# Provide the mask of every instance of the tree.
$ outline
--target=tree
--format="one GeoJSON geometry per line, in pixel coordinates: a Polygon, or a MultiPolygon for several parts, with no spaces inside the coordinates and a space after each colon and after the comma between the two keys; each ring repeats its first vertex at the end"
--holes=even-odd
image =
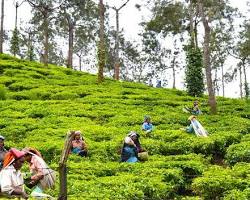
{"type": "Polygon", "coordinates": [[[18,8],[27,0],[23,0],[23,2],[22,0],[20,4],[17,0],[16,2],[15,5],[16,10],[15,17],[15,28],[17,28],[18,12],[18,8]]]}
{"type": "Polygon", "coordinates": [[[228,51],[229,54],[235,58],[239,60],[239,61],[236,67],[234,68],[232,73],[227,73],[227,78],[230,82],[231,81],[237,76],[237,72],[239,72],[240,86],[240,97],[243,98],[244,95],[246,98],[250,97],[249,96],[249,88],[247,80],[247,75],[246,68],[248,62],[249,64],[250,54],[250,27],[249,23],[245,22],[243,26],[243,30],[240,32],[239,36],[239,40],[235,46],[231,46],[231,47],[228,51]],[[245,93],[243,96],[243,94],[245,91],[245,93]],[[244,92],[243,93],[243,88],[244,90],[244,92]]]}
{"type": "Polygon", "coordinates": [[[15,56],[20,53],[20,47],[19,43],[20,45],[19,38],[19,33],[16,27],[13,32],[12,39],[11,37],[11,41],[10,44],[11,42],[10,52],[15,56]]]}
{"type": "MultiPolygon", "coordinates": [[[[155,1],[152,11],[153,15],[152,19],[148,22],[146,28],[155,32],[161,35],[166,38],[170,34],[172,38],[175,37],[179,37],[181,42],[182,40],[183,42],[182,35],[187,30],[190,36],[189,42],[189,46],[188,50],[190,51],[187,56],[187,62],[193,62],[199,55],[200,50],[196,50],[198,47],[198,39],[197,27],[199,22],[198,15],[197,3],[194,1],[185,1],[187,2],[181,1],[155,1]],[[195,56],[192,60],[191,56],[195,56]],[[192,53],[196,51],[198,53],[192,53]]],[[[200,68],[197,70],[191,70],[192,77],[186,77],[186,81],[192,81],[185,84],[189,87],[187,89],[189,94],[196,95],[200,96],[202,91],[204,91],[204,87],[202,75],[202,66],[201,62],[199,67],[197,64],[199,63],[198,61],[195,66],[200,68]],[[196,87],[196,83],[191,80],[196,78],[196,73],[198,73],[197,77],[201,78],[201,88],[193,89],[196,87]]],[[[169,68],[173,69],[173,87],[175,87],[175,75],[176,69],[174,64],[175,62],[176,56],[174,53],[172,62],[169,68]]],[[[193,63],[188,63],[187,65],[188,69],[186,71],[186,75],[191,75],[188,70],[192,69],[193,63]]],[[[201,59],[197,59],[200,61],[201,59]]],[[[176,46],[175,44],[172,45],[176,46]]]]}
{"type": "Polygon", "coordinates": [[[189,3],[188,9],[187,10],[189,21],[189,32],[191,44],[192,47],[194,48],[198,47],[198,35],[197,28],[200,20],[198,18],[198,7],[196,2],[192,0],[190,0],[189,3]]]}
{"type": "Polygon", "coordinates": [[[245,22],[244,27],[243,33],[242,31],[241,34],[241,39],[238,44],[239,52],[239,56],[241,60],[241,62],[239,63],[242,67],[243,68],[244,80],[244,84],[245,96],[247,99],[250,95],[249,87],[248,85],[247,78],[246,65],[248,61],[249,63],[250,55],[250,23],[245,22]]]}
{"type": "Polygon", "coordinates": [[[211,40],[210,44],[211,54],[211,63],[212,71],[214,71],[214,78],[213,82],[214,88],[214,92],[219,94],[219,89],[222,88],[222,95],[224,98],[225,94],[225,70],[224,65],[226,60],[228,56],[228,52],[231,48],[233,39],[234,28],[233,27],[232,20],[227,20],[225,23],[224,20],[220,20],[219,23],[215,24],[213,30],[211,30],[211,40]],[[219,71],[221,71],[221,75],[218,75],[219,71]]]}
{"type": "Polygon", "coordinates": [[[216,101],[215,97],[213,84],[212,79],[212,73],[210,56],[211,56],[210,44],[211,36],[211,28],[209,24],[210,20],[210,18],[207,18],[204,8],[204,5],[202,1],[200,0],[198,0],[200,12],[204,29],[205,34],[204,37],[203,56],[203,64],[205,68],[206,72],[207,86],[208,91],[209,99],[210,110],[212,114],[215,114],[217,112],[216,109],[216,101]]]}
{"type": "Polygon", "coordinates": [[[128,0],[125,3],[118,8],[114,7],[111,8],[114,9],[116,13],[116,29],[115,46],[115,55],[114,72],[114,78],[117,80],[119,80],[120,63],[119,60],[119,12],[122,8],[126,6],[126,4],[130,1],[128,0]]]}
{"type": "Polygon", "coordinates": [[[99,37],[98,54],[98,62],[99,66],[98,71],[98,83],[99,83],[103,82],[104,78],[103,72],[105,65],[105,49],[104,32],[104,16],[105,10],[103,2],[103,0],[99,0],[99,18],[100,22],[99,33],[99,37]]]}
{"type": "MultiPolygon", "coordinates": [[[[143,33],[142,34],[142,51],[138,53],[143,61],[144,69],[144,71],[148,71],[147,75],[146,76],[147,79],[152,79],[153,77],[158,79],[162,79],[167,74],[166,71],[167,70],[172,68],[174,71],[176,65],[171,64],[170,62],[168,63],[165,61],[170,60],[171,60],[169,56],[171,55],[171,50],[168,49],[161,44],[162,43],[161,39],[157,34],[156,32],[149,30],[145,29],[143,33]]],[[[172,78],[175,80],[175,77],[172,78]]]]}
{"type": "Polygon", "coordinates": [[[96,26],[97,10],[96,5],[93,1],[89,0],[87,1],[79,2],[79,0],[65,0],[61,7],[60,6],[60,10],[58,14],[57,22],[59,25],[63,33],[65,33],[65,31],[68,38],[68,50],[67,67],[72,68],[73,57],[74,47],[74,40],[76,29],[78,29],[82,31],[83,32],[88,32],[88,30],[92,30],[92,33],[95,29],[96,31],[96,26]]]}
{"type": "Polygon", "coordinates": [[[188,94],[192,96],[202,96],[204,91],[204,85],[202,67],[202,54],[199,48],[195,48],[191,45],[186,47],[186,55],[187,65],[185,73],[186,75],[186,85],[188,94]]]}
{"type": "Polygon", "coordinates": [[[95,49],[94,37],[92,32],[93,28],[92,30],[88,29],[88,31],[81,31],[79,28],[77,31],[76,29],[75,43],[73,49],[74,55],[75,53],[79,60],[78,64],[80,72],[81,70],[82,72],[82,63],[84,59],[84,57],[87,57],[85,61],[90,60],[91,57],[94,57],[91,50],[95,49]]]}
{"type": "Polygon", "coordinates": [[[2,0],[1,5],[1,21],[0,36],[0,53],[3,53],[3,49],[4,35],[4,26],[3,28],[4,22],[4,0],[2,0]]]}
{"type": "Polygon", "coordinates": [[[31,28],[29,28],[27,32],[28,34],[27,42],[25,42],[27,46],[27,51],[26,55],[28,59],[28,60],[33,61],[37,58],[36,57],[34,51],[33,39],[34,31],[33,32],[31,28]]]}
{"type": "Polygon", "coordinates": [[[38,25],[41,20],[42,22],[43,23],[39,25],[43,33],[44,52],[42,54],[42,60],[45,66],[48,66],[49,57],[48,59],[49,53],[49,45],[50,27],[50,23],[53,18],[54,20],[54,13],[61,5],[61,0],[46,0],[48,1],[42,0],[27,0],[27,2],[39,13],[35,13],[36,21],[38,21],[38,25]],[[53,5],[56,4],[58,5],[53,5]]]}

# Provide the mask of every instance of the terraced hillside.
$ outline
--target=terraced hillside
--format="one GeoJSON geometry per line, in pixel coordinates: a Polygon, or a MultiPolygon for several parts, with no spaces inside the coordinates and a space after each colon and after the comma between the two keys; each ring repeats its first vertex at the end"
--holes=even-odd
{"type": "MultiPolygon", "coordinates": [[[[96,81],[96,76],[56,66],[45,68],[39,63],[21,60],[5,55],[0,55],[0,109],[1,115],[0,122],[1,134],[6,137],[6,146],[21,148],[31,146],[39,149],[52,168],[57,169],[66,133],[70,130],[78,130],[82,131],[89,147],[89,155],[86,159],[71,155],[68,164],[68,199],[77,199],[92,200],[96,199],[125,200],[208,199],[241,200],[250,199],[250,103],[243,100],[217,98],[218,108],[218,115],[209,115],[206,97],[199,99],[203,113],[198,119],[210,134],[208,138],[199,138],[194,135],[186,133],[179,129],[187,125],[188,114],[181,111],[184,106],[191,106],[194,99],[182,91],[159,88],[153,88],[140,84],[128,82],[119,82],[108,79],[102,84],[98,85],[96,81]],[[123,140],[130,130],[134,130],[141,134],[141,141],[143,148],[147,149],[150,155],[148,161],[132,164],[119,162],[120,157],[119,152],[123,140]],[[150,136],[146,136],[140,129],[145,114],[151,115],[155,129],[150,136]]],[[[58,196],[58,184],[56,190],[47,192],[54,196],[58,196]]]]}

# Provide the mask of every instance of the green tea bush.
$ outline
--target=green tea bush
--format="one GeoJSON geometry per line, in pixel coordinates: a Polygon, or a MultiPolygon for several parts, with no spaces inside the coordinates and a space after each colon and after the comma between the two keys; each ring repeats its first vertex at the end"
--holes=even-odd
{"type": "Polygon", "coordinates": [[[227,200],[245,200],[250,199],[250,189],[245,189],[247,190],[242,191],[235,189],[233,190],[232,190],[226,193],[225,197],[222,199],[227,200]]]}
{"type": "Polygon", "coordinates": [[[238,144],[231,145],[227,150],[226,156],[226,160],[228,164],[233,165],[238,162],[250,162],[250,141],[245,141],[247,142],[242,142],[238,144]]]}
{"type": "Polygon", "coordinates": [[[4,86],[2,85],[0,85],[0,100],[6,100],[7,96],[6,98],[6,90],[4,86]]]}
{"type": "Polygon", "coordinates": [[[78,97],[79,96],[75,93],[67,92],[68,91],[64,91],[59,93],[53,94],[52,94],[50,98],[54,100],[63,100],[74,99],[78,97]]]}
{"type": "MultiPolygon", "coordinates": [[[[37,148],[42,153],[45,160],[56,171],[64,143],[66,133],[71,130],[81,130],[88,147],[88,156],[83,158],[70,153],[68,163],[68,199],[119,199],[126,200],[135,199],[139,200],[186,199],[217,199],[229,198],[230,194],[237,199],[248,197],[249,179],[249,131],[250,123],[248,116],[250,109],[249,102],[218,97],[218,115],[209,115],[209,109],[206,96],[199,98],[202,114],[197,118],[209,133],[207,138],[198,137],[194,134],[189,134],[179,129],[189,125],[187,119],[190,115],[182,111],[184,106],[192,106],[194,97],[187,96],[185,92],[181,91],[162,88],[153,88],[139,83],[125,82],[119,82],[108,78],[101,84],[96,84],[96,76],[51,65],[45,68],[42,64],[19,59],[6,55],[0,55],[0,83],[5,91],[4,101],[0,101],[0,109],[1,115],[0,124],[1,134],[6,137],[5,143],[7,148],[15,147],[21,149],[28,146],[37,148]],[[149,154],[148,161],[133,164],[120,162],[120,154],[124,139],[132,129],[141,135],[140,140],[142,146],[149,154]],[[148,134],[140,129],[145,115],[151,115],[154,128],[153,132],[148,134]]],[[[57,180],[56,188],[47,192],[56,197],[59,191],[59,181],[57,180]]],[[[26,171],[27,167],[21,170],[26,171]]]]}
{"type": "Polygon", "coordinates": [[[236,165],[232,170],[228,169],[226,169],[216,166],[210,168],[205,173],[204,171],[203,177],[196,178],[192,183],[192,187],[196,193],[203,197],[205,199],[218,199],[223,196],[226,195],[227,191],[229,191],[235,189],[245,190],[245,189],[249,188],[249,175],[250,173],[249,168],[249,164],[239,164],[241,165],[236,165]]]}
{"type": "Polygon", "coordinates": [[[33,88],[38,87],[38,85],[36,81],[27,81],[27,80],[24,82],[16,82],[10,85],[8,88],[10,91],[18,92],[19,91],[28,90],[33,88]]]}

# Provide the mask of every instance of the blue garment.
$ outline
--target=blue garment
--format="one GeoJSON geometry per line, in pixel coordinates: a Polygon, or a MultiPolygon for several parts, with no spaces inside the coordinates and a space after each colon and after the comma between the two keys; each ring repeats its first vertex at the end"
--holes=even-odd
{"type": "Polygon", "coordinates": [[[74,153],[80,155],[82,157],[87,156],[87,151],[85,150],[81,150],[80,148],[76,147],[72,149],[72,153],[74,153]]]}
{"type": "Polygon", "coordinates": [[[186,128],[186,132],[189,133],[194,133],[194,131],[192,123],[186,128]]]}
{"type": "Polygon", "coordinates": [[[161,88],[162,87],[161,84],[161,80],[157,80],[156,88],[157,86],[157,88],[161,88]]]}
{"type": "Polygon", "coordinates": [[[42,193],[43,193],[43,190],[40,188],[42,187],[36,186],[33,191],[33,192],[42,193]]]}
{"type": "Polygon", "coordinates": [[[79,154],[81,151],[81,149],[76,147],[77,148],[73,148],[72,151],[72,153],[79,154]]]}
{"type": "Polygon", "coordinates": [[[133,156],[134,157],[130,157],[126,162],[133,163],[138,162],[138,161],[137,157],[133,156]]]}
{"type": "Polygon", "coordinates": [[[142,130],[151,131],[153,130],[153,125],[151,123],[145,122],[144,122],[142,126],[142,130]]]}
{"type": "Polygon", "coordinates": [[[122,148],[122,153],[121,157],[122,156],[121,158],[122,162],[129,162],[133,163],[138,161],[137,155],[137,151],[135,147],[132,147],[124,145],[123,150],[122,148]]]}
{"type": "Polygon", "coordinates": [[[196,115],[200,115],[201,113],[202,112],[198,109],[199,110],[193,110],[192,109],[191,114],[196,115]]]}
{"type": "Polygon", "coordinates": [[[190,123],[189,127],[186,128],[186,132],[190,133],[194,133],[195,131],[193,126],[195,126],[196,129],[199,129],[199,127],[196,120],[194,120],[193,123],[190,123]]]}

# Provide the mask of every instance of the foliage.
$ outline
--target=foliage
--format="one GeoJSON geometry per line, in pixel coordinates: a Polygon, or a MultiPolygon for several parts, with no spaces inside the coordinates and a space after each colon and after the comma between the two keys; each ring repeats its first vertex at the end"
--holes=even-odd
{"type": "Polygon", "coordinates": [[[196,178],[193,183],[192,186],[195,192],[200,195],[206,199],[215,199],[221,197],[227,193],[227,191],[235,190],[239,189],[237,190],[243,191],[249,188],[249,164],[244,164],[239,163],[239,164],[235,166],[232,170],[228,169],[229,168],[225,169],[217,166],[216,167],[212,167],[207,171],[204,173],[203,177],[196,178]]]}
{"type": "Polygon", "coordinates": [[[202,56],[201,52],[199,48],[193,48],[191,45],[189,48],[188,46],[186,51],[187,61],[187,65],[185,73],[186,75],[186,85],[188,94],[192,96],[202,96],[204,91],[204,84],[202,68],[203,68],[202,60],[202,56]]]}
{"type": "Polygon", "coordinates": [[[231,145],[227,150],[226,158],[227,162],[231,165],[233,165],[238,162],[250,162],[250,141],[244,141],[238,144],[231,145]]]}
{"type": "Polygon", "coordinates": [[[147,26],[148,30],[152,30],[159,33],[161,32],[165,35],[169,34],[171,32],[174,34],[180,33],[184,31],[185,30],[184,23],[186,19],[185,15],[185,11],[183,3],[179,2],[171,3],[172,2],[162,1],[157,1],[152,9],[154,13],[153,17],[147,24],[147,26]]]}
{"type": "Polygon", "coordinates": [[[19,54],[20,52],[20,44],[19,33],[16,27],[13,32],[12,37],[10,42],[11,44],[10,48],[10,52],[15,56],[19,54]]]}
{"type": "MultiPolygon", "coordinates": [[[[250,123],[248,117],[250,112],[248,102],[236,99],[218,98],[218,115],[211,116],[207,114],[208,107],[206,97],[199,97],[200,107],[204,114],[197,118],[209,133],[209,138],[202,138],[185,132],[179,129],[188,125],[188,115],[182,112],[182,108],[192,103],[194,98],[182,91],[176,90],[153,88],[142,84],[129,82],[118,82],[108,79],[101,84],[96,84],[96,76],[52,65],[45,68],[42,64],[19,59],[4,54],[0,56],[0,84],[4,91],[0,104],[1,117],[0,122],[1,134],[6,137],[6,148],[15,147],[21,149],[28,145],[40,150],[45,160],[53,169],[57,169],[67,130],[81,130],[88,146],[89,152],[88,157],[84,158],[70,154],[68,164],[68,198],[89,200],[96,199],[157,199],[204,199],[229,198],[230,194],[238,198],[249,196],[249,160],[246,159],[249,151],[249,131],[250,123]],[[149,161],[132,164],[128,163],[120,163],[120,152],[124,137],[132,130],[137,131],[141,136],[140,140],[143,148],[149,152],[149,161]],[[146,114],[150,115],[155,129],[150,135],[146,135],[141,129],[143,118],[146,114]],[[231,169],[227,164],[233,165],[231,169]]],[[[57,197],[59,190],[59,182],[54,189],[46,192],[57,197]]]]}
{"type": "Polygon", "coordinates": [[[6,91],[4,86],[0,85],[0,100],[5,100],[6,98],[6,91]]]}

